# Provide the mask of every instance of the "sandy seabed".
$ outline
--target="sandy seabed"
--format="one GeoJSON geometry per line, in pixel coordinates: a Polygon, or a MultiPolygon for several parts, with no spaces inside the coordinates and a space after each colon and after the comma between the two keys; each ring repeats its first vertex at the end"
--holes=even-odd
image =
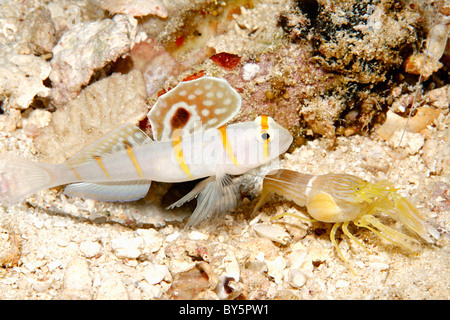
{"type": "MultiPolygon", "coordinates": [[[[249,174],[236,178],[242,197],[235,211],[223,217],[220,225],[202,229],[184,230],[184,220],[193,206],[169,212],[150,195],[138,202],[123,204],[85,201],[64,196],[61,187],[43,191],[14,206],[0,206],[0,258],[3,266],[0,270],[0,299],[224,299],[450,299],[450,254],[449,247],[450,211],[449,130],[450,116],[448,112],[449,94],[441,103],[443,113],[422,133],[407,133],[404,138],[402,152],[394,152],[395,142],[383,140],[373,132],[336,138],[334,149],[329,149],[329,137],[312,139],[282,156],[279,162],[269,164],[249,174]],[[419,252],[411,254],[379,238],[368,230],[352,229],[369,250],[370,254],[339,232],[338,239],[340,248],[357,274],[353,274],[338,256],[329,238],[331,224],[305,222],[289,216],[273,220],[273,216],[286,212],[305,214],[304,209],[277,196],[272,197],[255,215],[251,213],[259,195],[263,173],[276,168],[285,168],[312,174],[341,173],[353,174],[370,181],[384,179],[392,164],[389,180],[402,194],[414,202],[430,224],[440,232],[440,238],[434,245],[423,245],[419,252]],[[283,238],[276,238],[273,234],[282,234],[283,238]],[[268,229],[256,228],[262,225],[268,229]]],[[[27,109],[16,100],[17,106],[0,116],[0,151],[13,151],[29,158],[40,159],[30,129],[21,124],[20,113],[11,110],[27,109]]],[[[33,10],[12,4],[9,12],[2,11],[1,22],[15,30],[14,17],[33,10]]],[[[40,79],[34,70],[38,67],[31,58],[28,64],[21,65],[18,75],[30,68],[33,79],[40,79]]],[[[5,55],[18,49],[12,35],[12,40],[2,39],[5,55]]],[[[173,189],[161,184],[153,184],[150,193],[161,194],[173,189]]],[[[34,82],[28,84],[36,94],[49,98],[50,94],[34,82]]],[[[26,90],[11,90],[8,94],[17,98],[26,96],[26,90]]],[[[38,127],[49,123],[43,115],[32,123],[38,127]]],[[[390,226],[401,229],[402,225],[386,220],[390,226]]],[[[209,71],[210,61],[201,65],[209,71]]],[[[277,1],[262,1],[265,6],[277,1]]],[[[225,42],[223,34],[218,46],[225,42]]],[[[251,8],[243,13],[251,15],[251,8]]],[[[36,82],[41,84],[46,76],[36,82]]]]}

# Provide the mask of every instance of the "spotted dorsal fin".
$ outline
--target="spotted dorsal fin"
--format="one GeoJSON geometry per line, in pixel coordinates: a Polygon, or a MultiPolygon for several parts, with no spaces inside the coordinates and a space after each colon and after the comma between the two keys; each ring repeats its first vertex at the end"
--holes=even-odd
{"type": "Polygon", "coordinates": [[[64,163],[67,165],[73,167],[81,165],[96,159],[104,157],[111,154],[132,148],[136,146],[152,142],[152,139],[136,126],[130,123],[126,123],[117,128],[83,149],[64,163]]]}
{"type": "Polygon", "coordinates": [[[198,79],[179,83],[176,87],[160,97],[156,103],[147,115],[152,127],[154,140],[169,140],[172,136],[172,132],[176,130],[181,130],[181,135],[190,134],[201,129],[205,130],[211,128],[216,128],[221,126],[233,118],[241,108],[241,97],[229,84],[226,80],[212,77],[205,76],[198,79]]]}

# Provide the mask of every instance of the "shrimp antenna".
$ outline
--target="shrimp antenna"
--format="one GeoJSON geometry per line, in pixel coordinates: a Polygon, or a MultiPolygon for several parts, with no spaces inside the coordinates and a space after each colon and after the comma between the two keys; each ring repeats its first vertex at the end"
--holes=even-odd
{"type": "MultiPolygon", "coordinates": [[[[416,103],[418,99],[419,91],[421,85],[424,77],[423,75],[424,69],[429,59],[434,59],[439,60],[443,53],[445,49],[447,40],[447,32],[446,25],[437,24],[431,28],[427,37],[425,46],[424,57],[421,62],[420,73],[415,92],[409,113],[399,140],[394,150],[395,151],[400,147],[410,120],[412,114],[417,108],[416,103]],[[444,32],[441,30],[445,28],[444,32]]],[[[396,152],[393,162],[388,171],[386,176],[386,180],[388,180],[392,171],[399,159],[398,154],[396,152]]]]}
{"type": "MultiPolygon", "coordinates": [[[[411,117],[413,112],[417,109],[416,102],[417,98],[418,100],[419,89],[423,79],[423,69],[426,63],[426,59],[429,57],[425,53],[425,57],[422,62],[420,71],[420,75],[417,83],[415,92],[409,113],[397,145],[395,146],[394,151],[398,150],[398,149],[401,145],[403,139],[411,117]]],[[[390,175],[392,171],[392,169],[397,163],[399,159],[398,153],[395,153],[395,155],[394,160],[387,173],[386,180],[389,180],[390,175]]]]}
{"type": "MultiPolygon", "coordinates": [[[[273,181],[277,182],[281,182],[281,183],[290,185],[296,187],[298,186],[297,183],[293,182],[291,182],[275,178],[267,176],[272,172],[270,172],[268,173],[264,175],[265,174],[257,174],[249,172],[247,172],[246,175],[254,176],[255,177],[262,178],[273,181]]],[[[276,171],[278,170],[273,170],[276,171]]],[[[309,188],[311,187],[306,187],[309,188]]]]}

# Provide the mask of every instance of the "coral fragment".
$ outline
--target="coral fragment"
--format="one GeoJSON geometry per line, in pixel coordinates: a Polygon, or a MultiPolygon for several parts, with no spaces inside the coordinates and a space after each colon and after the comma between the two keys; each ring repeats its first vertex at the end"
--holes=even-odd
{"type": "Polygon", "coordinates": [[[27,109],[36,95],[44,98],[50,96],[50,88],[46,87],[43,82],[49,75],[51,70],[50,66],[44,59],[31,55],[10,54],[0,57],[0,97],[4,100],[2,108],[5,110],[10,107],[20,109],[27,109]]]}
{"type": "Polygon", "coordinates": [[[165,19],[168,15],[167,9],[161,1],[157,0],[102,0],[99,5],[103,9],[108,11],[112,13],[130,14],[136,17],[144,16],[152,14],[158,16],[165,19]]]}
{"type": "Polygon", "coordinates": [[[224,52],[222,52],[212,56],[210,59],[217,65],[222,68],[228,71],[234,70],[239,64],[241,59],[238,55],[228,53],[224,52]]]}
{"type": "Polygon", "coordinates": [[[76,96],[79,92],[83,85],[88,84],[94,71],[103,67],[110,62],[114,61],[130,50],[133,44],[137,29],[137,20],[130,16],[117,15],[112,19],[106,19],[94,22],[77,24],[63,35],[53,50],[53,57],[51,61],[52,70],[50,74],[50,78],[53,87],[52,96],[52,102],[57,106],[61,106],[76,96]]]}
{"type": "Polygon", "coordinates": [[[132,71],[126,75],[116,74],[95,83],[82,90],[78,97],[63,107],[54,112],[50,124],[42,129],[42,133],[36,139],[36,145],[44,159],[54,162],[62,162],[74,154],[81,146],[89,144],[109,131],[116,128],[118,124],[127,122],[136,123],[144,117],[148,110],[145,101],[146,97],[144,81],[142,75],[139,71],[132,71]]]}

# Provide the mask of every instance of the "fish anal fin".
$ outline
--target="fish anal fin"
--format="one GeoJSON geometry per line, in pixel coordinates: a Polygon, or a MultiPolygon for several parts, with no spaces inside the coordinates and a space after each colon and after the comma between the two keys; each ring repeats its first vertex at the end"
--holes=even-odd
{"type": "Polygon", "coordinates": [[[126,123],[117,128],[83,149],[64,163],[71,167],[79,166],[95,159],[101,157],[130,148],[152,142],[152,139],[136,126],[130,123],[126,123]]]}
{"type": "Polygon", "coordinates": [[[72,197],[77,197],[85,199],[94,199],[94,200],[110,202],[116,201],[123,202],[134,201],[142,198],[147,194],[151,184],[151,182],[142,180],[142,181],[111,182],[98,182],[94,183],[88,182],[75,183],[67,186],[64,191],[65,194],[72,197]]]}

